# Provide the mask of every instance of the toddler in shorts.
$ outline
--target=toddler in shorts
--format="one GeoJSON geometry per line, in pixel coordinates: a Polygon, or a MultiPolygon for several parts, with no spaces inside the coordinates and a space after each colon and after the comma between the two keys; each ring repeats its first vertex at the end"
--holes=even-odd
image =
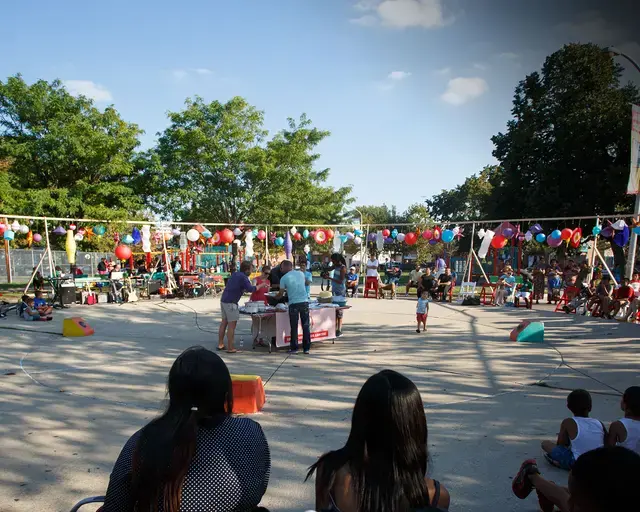
{"type": "Polygon", "coordinates": [[[428,292],[424,290],[418,300],[416,308],[416,313],[417,327],[416,332],[420,334],[421,330],[420,328],[422,324],[422,326],[424,331],[426,331],[426,325],[428,314],[429,307],[428,292]]]}

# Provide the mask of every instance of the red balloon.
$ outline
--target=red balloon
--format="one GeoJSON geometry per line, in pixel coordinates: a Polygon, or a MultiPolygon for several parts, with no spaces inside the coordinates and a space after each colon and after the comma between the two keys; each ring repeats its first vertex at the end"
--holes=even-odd
{"type": "Polygon", "coordinates": [[[566,228],[562,230],[561,235],[561,239],[563,240],[567,240],[571,239],[572,233],[573,235],[573,230],[569,228],[566,228]]]}
{"type": "Polygon", "coordinates": [[[334,234],[333,230],[329,229],[325,229],[326,239],[329,240],[333,239],[334,238],[334,234]]]}
{"type": "Polygon", "coordinates": [[[432,230],[426,229],[422,234],[423,239],[428,240],[430,240],[433,236],[432,230]]]}
{"type": "Polygon", "coordinates": [[[266,232],[263,230],[259,230],[257,236],[258,239],[261,240],[265,240],[266,236],[266,232]]]}
{"type": "Polygon", "coordinates": [[[4,225],[0,225],[0,235],[2,235],[3,234],[5,230],[5,226],[4,225]]]}
{"type": "Polygon", "coordinates": [[[297,231],[294,235],[294,239],[297,241],[300,241],[302,239],[302,235],[298,232],[297,231]]]}
{"type": "Polygon", "coordinates": [[[233,233],[230,229],[226,228],[220,232],[221,242],[227,244],[228,244],[232,243],[235,237],[233,233]]]}
{"type": "Polygon", "coordinates": [[[130,258],[132,254],[132,251],[130,247],[126,245],[118,245],[115,250],[114,253],[117,259],[122,260],[126,260],[130,258]]]}
{"type": "Polygon", "coordinates": [[[501,249],[502,248],[507,244],[508,239],[505,237],[501,235],[495,235],[491,242],[491,246],[497,249],[501,249]]]}
{"type": "Polygon", "coordinates": [[[391,230],[386,229],[382,230],[382,235],[386,238],[388,238],[390,235],[390,231],[391,230]]]}
{"type": "Polygon", "coordinates": [[[410,232],[405,235],[405,240],[404,240],[407,245],[414,245],[417,241],[417,236],[414,232],[410,232]]]}

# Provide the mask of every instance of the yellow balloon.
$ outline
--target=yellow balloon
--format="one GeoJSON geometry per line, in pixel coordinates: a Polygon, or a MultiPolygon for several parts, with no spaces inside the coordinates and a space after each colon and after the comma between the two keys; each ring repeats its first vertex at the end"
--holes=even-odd
{"type": "Polygon", "coordinates": [[[76,244],[74,236],[74,231],[70,229],[67,230],[67,235],[65,247],[68,258],[68,260],[71,265],[75,265],[76,261],[76,244]]]}

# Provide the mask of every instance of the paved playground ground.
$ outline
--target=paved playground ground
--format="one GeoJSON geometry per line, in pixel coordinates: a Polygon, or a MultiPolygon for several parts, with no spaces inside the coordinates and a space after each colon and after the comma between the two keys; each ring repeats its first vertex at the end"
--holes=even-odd
{"type": "MultiPolygon", "coordinates": [[[[522,502],[511,494],[511,478],[524,458],[537,457],[543,472],[559,483],[566,483],[567,474],[546,465],[539,450],[540,439],[555,439],[561,420],[569,414],[565,407],[566,394],[577,387],[592,391],[595,416],[607,423],[620,417],[618,390],[640,383],[640,326],[555,313],[547,306],[538,306],[533,310],[432,304],[427,334],[415,333],[415,302],[401,298],[394,300],[350,299],[351,310],[345,313],[344,336],[335,343],[315,344],[310,356],[269,353],[264,349],[251,350],[249,319],[241,319],[235,342],[243,338],[244,351],[233,355],[222,354],[232,373],[259,374],[266,383],[267,403],[262,413],[253,416],[264,428],[272,452],[272,475],[263,504],[273,511],[302,511],[314,508],[314,485],[303,481],[307,469],[322,452],[342,446],[349,431],[351,411],[361,385],[371,374],[388,367],[413,379],[422,394],[429,427],[430,473],[450,489],[453,511],[538,511],[534,497],[522,502]],[[523,318],[544,320],[546,327],[545,344],[520,344],[509,341],[509,332],[523,318]]],[[[183,301],[150,301],[120,305],[77,306],[55,313],[54,322],[26,323],[11,315],[0,326],[0,512],[67,511],[81,498],[105,493],[111,469],[126,439],[162,409],[167,373],[175,357],[185,348],[198,344],[214,349],[219,316],[219,299],[208,298],[183,301]],[[97,333],[89,338],[62,338],[62,317],[83,316],[97,333]]]]}

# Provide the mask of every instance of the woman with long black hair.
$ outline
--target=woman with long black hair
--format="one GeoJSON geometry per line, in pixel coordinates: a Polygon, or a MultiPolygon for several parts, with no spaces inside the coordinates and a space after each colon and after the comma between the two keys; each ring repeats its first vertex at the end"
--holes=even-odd
{"type": "Polygon", "coordinates": [[[169,405],[165,413],[151,422],[131,437],[124,447],[112,471],[103,512],[214,512],[255,510],[267,488],[271,465],[269,447],[260,425],[250,419],[231,416],[233,402],[231,377],[223,359],[203,347],[192,347],[183,352],[172,365],[168,380],[169,405]]]}
{"type": "Polygon", "coordinates": [[[427,425],[422,400],[418,390],[411,380],[392,370],[385,370],[367,379],[358,396],[353,410],[351,431],[344,448],[324,454],[310,469],[307,479],[316,471],[316,510],[336,512],[403,512],[423,510],[446,510],[449,506],[450,498],[447,490],[436,481],[426,477],[428,462],[427,439],[427,425]]]}

